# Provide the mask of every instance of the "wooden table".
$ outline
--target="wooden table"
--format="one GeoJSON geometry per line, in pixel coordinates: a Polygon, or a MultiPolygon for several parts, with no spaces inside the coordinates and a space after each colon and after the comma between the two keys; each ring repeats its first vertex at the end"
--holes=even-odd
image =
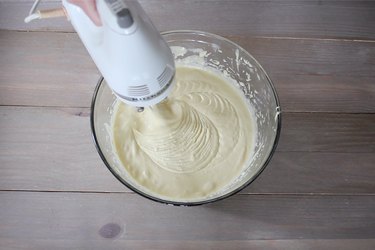
{"type": "MultiPolygon", "coordinates": [[[[183,29],[198,29],[223,35],[240,44],[258,59],[270,75],[279,94],[283,111],[283,127],[279,146],[270,164],[255,182],[239,194],[218,203],[196,207],[172,207],[150,201],[135,194],[120,184],[105,167],[96,151],[90,135],[89,118],[89,106],[99,73],[68,22],[61,20],[37,21],[27,26],[22,21],[32,4],[32,0],[14,1],[0,0],[0,236],[0,249],[284,249],[375,249],[375,1],[283,1],[199,0],[145,0],[141,2],[160,30],[183,29]]],[[[41,7],[57,7],[60,1],[48,0],[41,7]]]]}

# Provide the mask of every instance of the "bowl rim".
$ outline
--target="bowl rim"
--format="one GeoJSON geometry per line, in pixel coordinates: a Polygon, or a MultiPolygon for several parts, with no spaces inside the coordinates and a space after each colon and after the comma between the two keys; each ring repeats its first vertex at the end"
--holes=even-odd
{"type": "Polygon", "coordinates": [[[216,202],[227,198],[241,191],[251,184],[264,170],[269,163],[275,152],[279,141],[281,130],[281,118],[282,114],[280,106],[280,102],[275,88],[273,83],[269,76],[258,61],[246,50],[239,45],[233,42],[228,39],[218,35],[203,31],[195,30],[172,30],[170,31],[162,32],[161,35],[175,34],[179,33],[184,34],[192,33],[196,35],[201,35],[218,39],[229,43],[235,46],[244,53],[255,61],[264,74],[272,90],[278,109],[276,134],[272,148],[265,162],[250,179],[237,188],[229,192],[218,197],[200,201],[192,201],[188,202],[167,200],[150,195],[136,188],[119,175],[111,166],[108,162],[101,149],[96,134],[94,121],[95,115],[95,106],[98,94],[103,82],[104,78],[101,76],[95,88],[91,103],[90,112],[90,121],[91,133],[97,152],[108,169],[121,183],[131,190],[140,195],[151,200],[164,204],[178,206],[196,206],[216,202]]]}

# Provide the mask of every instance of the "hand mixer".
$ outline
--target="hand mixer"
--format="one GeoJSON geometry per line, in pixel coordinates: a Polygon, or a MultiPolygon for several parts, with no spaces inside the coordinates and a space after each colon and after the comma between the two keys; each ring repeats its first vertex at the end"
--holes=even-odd
{"type": "Polygon", "coordinates": [[[173,85],[175,72],[174,57],[169,47],[146,14],[138,2],[133,0],[100,0],[96,1],[96,6],[102,22],[102,26],[96,26],[80,7],[63,0],[63,5],[67,15],[93,60],[109,86],[113,91],[124,103],[137,107],[140,112],[145,107],[156,104],[166,98],[170,92],[173,85]]]}

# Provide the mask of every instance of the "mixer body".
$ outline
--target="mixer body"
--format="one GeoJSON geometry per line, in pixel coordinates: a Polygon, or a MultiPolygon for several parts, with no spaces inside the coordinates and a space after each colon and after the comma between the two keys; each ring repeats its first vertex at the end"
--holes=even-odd
{"type": "Polygon", "coordinates": [[[175,68],[173,55],[169,47],[146,14],[138,2],[133,0],[128,1],[120,0],[103,0],[97,1],[97,8],[102,22],[102,26],[96,26],[84,12],[81,8],[68,2],[67,0],[63,0],[63,4],[70,19],[72,24],[96,65],[112,90],[122,101],[130,105],[138,107],[145,107],[156,104],[166,98],[170,92],[174,82],[175,68]]]}

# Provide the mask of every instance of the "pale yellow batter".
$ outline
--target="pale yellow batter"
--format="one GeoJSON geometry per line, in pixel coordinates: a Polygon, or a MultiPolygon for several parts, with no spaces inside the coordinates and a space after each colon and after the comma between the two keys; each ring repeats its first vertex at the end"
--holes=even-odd
{"type": "Polygon", "coordinates": [[[240,92],[224,80],[212,73],[200,69],[187,67],[178,67],[176,73],[176,85],[167,100],[151,108],[146,108],[144,112],[138,113],[135,108],[125,105],[120,102],[115,106],[113,122],[113,140],[119,159],[135,182],[146,188],[149,192],[161,198],[183,201],[190,201],[207,197],[223,189],[239,176],[242,170],[246,167],[253,152],[256,130],[253,117],[247,107],[244,99],[240,92]]]}

